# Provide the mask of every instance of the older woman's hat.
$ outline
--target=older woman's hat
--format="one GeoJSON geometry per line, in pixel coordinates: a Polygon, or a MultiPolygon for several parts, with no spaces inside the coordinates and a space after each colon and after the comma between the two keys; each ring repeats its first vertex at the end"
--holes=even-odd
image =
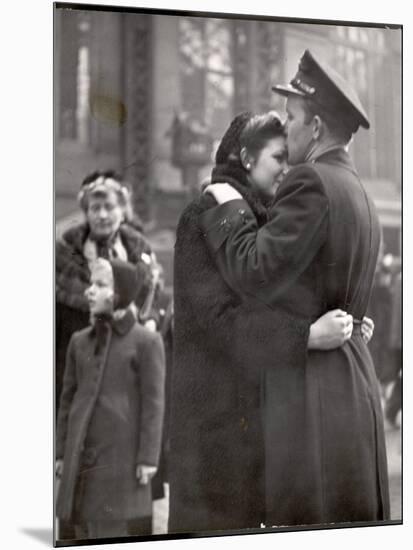
{"type": "Polygon", "coordinates": [[[368,129],[370,125],[367,115],[356,92],[349,83],[344,80],[345,79],[326,63],[318,58],[307,49],[300,59],[298,71],[291,81],[289,85],[277,85],[272,87],[272,90],[284,96],[294,95],[309,98],[326,110],[338,118],[350,119],[354,122],[353,127],[357,130],[359,125],[368,129]]]}
{"type": "Polygon", "coordinates": [[[78,194],[78,202],[85,211],[87,208],[87,196],[100,195],[106,196],[111,191],[115,192],[121,199],[122,203],[127,204],[130,197],[130,191],[127,184],[123,180],[121,176],[112,170],[108,170],[106,171],[96,171],[86,176],[82,182],[80,190],[78,194]]]}

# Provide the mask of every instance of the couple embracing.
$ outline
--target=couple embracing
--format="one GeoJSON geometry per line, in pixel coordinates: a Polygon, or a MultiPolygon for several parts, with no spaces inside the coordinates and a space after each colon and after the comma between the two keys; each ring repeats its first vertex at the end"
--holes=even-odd
{"type": "Polygon", "coordinates": [[[355,92],[337,73],[307,50],[302,56],[297,73],[289,86],[275,86],[273,90],[287,97],[287,121],[284,126],[276,114],[251,115],[245,112],[234,119],[219,145],[210,185],[184,210],[178,226],[175,253],[175,342],[171,400],[170,508],[169,532],[207,531],[279,526],[314,525],[349,522],[375,522],[389,518],[388,478],[382,414],[377,379],[367,345],[373,325],[364,315],[368,304],[380,243],[380,229],[375,207],[363,187],[347,151],[350,140],[359,127],[369,128],[369,121],[355,92]]]}

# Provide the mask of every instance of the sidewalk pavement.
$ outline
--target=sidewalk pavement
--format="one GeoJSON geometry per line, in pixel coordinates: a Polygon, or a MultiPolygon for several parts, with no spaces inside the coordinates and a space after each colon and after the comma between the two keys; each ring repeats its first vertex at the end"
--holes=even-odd
{"type": "Polygon", "coordinates": [[[392,427],[386,424],[385,429],[388,463],[391,517],[392,520],[399,520],[402,518],[401,511],[402,489],[402,455],[401,450],[402,446],[401,429],[392,427]]]}
{"type": "MultiPolygon", "coordinates": [[[[391,517],[392,520],[401,520],[401,498],[402,494],[401,473],[402,464],[401,449],[401,432],[400,428],[395,428],[386,423],[385,430],[387,449],[389,478],[391,517]]],[[[169,486],[166,484],[165,498],[155,501],[153,509],[153,530],[154,534],[167,534],[167,528],[169,505],[169,486]]]]}

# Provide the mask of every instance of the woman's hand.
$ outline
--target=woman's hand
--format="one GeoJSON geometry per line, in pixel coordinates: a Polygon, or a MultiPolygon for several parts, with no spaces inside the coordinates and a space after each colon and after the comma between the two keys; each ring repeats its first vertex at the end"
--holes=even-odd
{"type": "Polygon", "coordinates": [[[368,317],[364,316],[362,321],[361,328],[362,336],[365,343],[368,344],[372,337],[374,332],[374,324],[373,320],[368,317]]]}
{"type": "Polygon", "coordinates": [[[148,484],[151,478],[155,475],[157,471],[157,467],[153,466],[145,465],[141,464],[143,465],[137,465],[136,472],[136,476],[140,484],[144,485],[148,484]]]}
{"type": "Polygon", "coordinates": [[[206,193],[210,193],[214,197],[218,204],[222,204],[232,200],[242,199],[241,194],[230,185],[226,183],[216,183],[207,186],[203,192],[206,193]]]}
{"type": "Polygon", "coordinates": [[[319,318],[316,322],[311,325],[308,343],[308,349],[329,350],[334,349],[341,346],[351,337],[353,328],[353,316],[339,309],[328,312],[319,318]]]}

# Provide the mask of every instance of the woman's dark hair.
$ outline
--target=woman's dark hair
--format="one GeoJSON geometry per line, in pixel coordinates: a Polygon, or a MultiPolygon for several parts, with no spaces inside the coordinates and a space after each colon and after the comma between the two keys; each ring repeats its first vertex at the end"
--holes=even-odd
{"type": "Polygon", "coordinates": [[[285,137],[285,129],[277,112],[271,111],[263,114],[254,115],[249,112],[245,112],[238,115],[233,119],[229,127],[223,137],[218,148],[215,159],[217,165],[229,162],[240,163],[240,151],[244,146],[252,156],[256,156],[266,145],[269,139],[280,136],[285,137]]]}
{"type": "Polygon", "coordinates": [[[269,140],[278,137],[285,137],[286,135],[285,128],[278,114],[274,110],[266,113],[253,116],[246,124],[240,136],[240,150],[245,147],[250,155],[256,157],[259,153],[266,145],[269,140]]]}

